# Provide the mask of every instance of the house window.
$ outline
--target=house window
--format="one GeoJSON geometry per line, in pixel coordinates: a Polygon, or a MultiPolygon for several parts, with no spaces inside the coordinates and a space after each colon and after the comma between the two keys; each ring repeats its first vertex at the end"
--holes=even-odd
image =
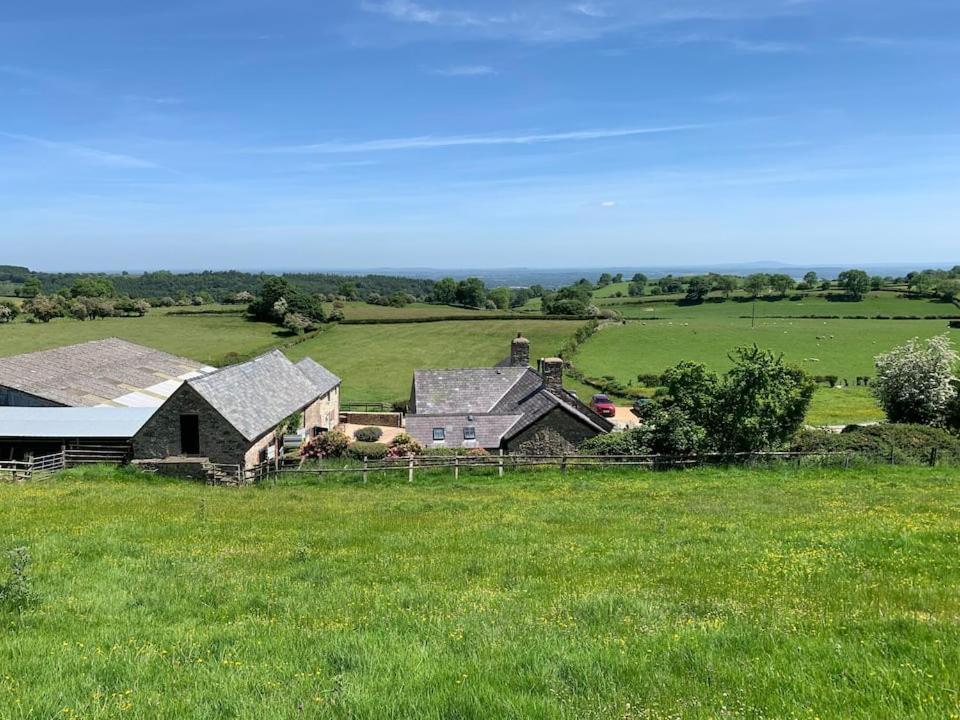
{"type": "Polygon", "coordinates": [[[476,427],[465,427],[463,430],[463,439],[466,441],[473,441],[477,439],[476,432],[476,427]]]}
{"type": "Polygon", "coordinates": [[[440,442],[445,441],[445,428],[433,428],[433,440],[436,442],[440,442]]]}

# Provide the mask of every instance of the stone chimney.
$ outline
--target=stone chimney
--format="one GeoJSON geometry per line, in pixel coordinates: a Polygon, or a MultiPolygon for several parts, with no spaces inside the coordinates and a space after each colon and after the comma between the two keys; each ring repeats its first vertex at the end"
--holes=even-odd
{"type": "Polygon", "coordinates": [[[560,399],[563,399],[563,383],[564,361],[559,358],[545,358],[540,360],[540,373],[543,377],[546,390],[560,399]]]}
{"type": "Polygon", "coordinates": [[[530,345],[528,340],[519,332],[517,336],[511,344],[510,367],[529,367],[530,363],[530,345]]]}

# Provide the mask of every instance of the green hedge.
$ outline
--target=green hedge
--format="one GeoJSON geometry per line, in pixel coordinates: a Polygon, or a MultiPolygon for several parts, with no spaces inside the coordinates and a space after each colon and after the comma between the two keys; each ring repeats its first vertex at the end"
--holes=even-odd
{"type": "Polygon", "coordinates": [[[552,320],[565,321],[590,320],[593,316],[548,315],[536,314],[488,314],[464,315],[430,316],[411,318],[380,318],[345,320],[339,321],[340,325],[382,325],[428,323],[471,321],[480,321],[501,320],[505,321],[530,320],[552,320]]]}
{"type": "Polygon", "coordinates": [[[871,459],[890,462],[891,458],[896,464],[928,464],[935,457],[939,462],[960,463],[960,437],[943,429],[919,425],[884,424],[864,427],[852,426],[839,434],[813,430],[807,430],[800,433],[795,440],[792,450],[804,452],[849,452],[871,459]]]}

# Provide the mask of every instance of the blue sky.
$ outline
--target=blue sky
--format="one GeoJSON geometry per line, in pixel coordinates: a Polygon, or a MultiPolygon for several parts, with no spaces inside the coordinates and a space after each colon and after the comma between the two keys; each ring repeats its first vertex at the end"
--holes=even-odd
{"type": "Polygon", "coordinates": [[[0,8],[0,261],[48,269],[616,266],[779,260],[792,263],[960,262],[960,4],[953,0],[556,0],[323,0],[166,0],[162,3],[112,0],[36,0],[0,8]]]}

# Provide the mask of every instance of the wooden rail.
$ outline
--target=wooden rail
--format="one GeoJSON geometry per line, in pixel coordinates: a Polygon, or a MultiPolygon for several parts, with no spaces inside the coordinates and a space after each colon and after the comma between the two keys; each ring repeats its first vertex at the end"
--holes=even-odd
{"type": "Polygon", "coordinates": [[[455,478],[459,478],[462,470],[475,469],[495,469],[501,478],[508,469],[537,468],[557,468],[564,474],[568,469],[591,468],[636,467],[654,469],[678,469],[692,467],[794,462],[800,465],[806,460],[829,461],[848,466],[855,456],[845,452],[767,452],[763,453],[740,453],[673,456],[661,455],[583,455],[573,454],[551,455],[511,455],[503,454],[484,456],[424,456],[364,461],[362,465],[324,466],[292,469],[284,468],[259,468],[254,482],[273,476],[286,475],[313,475],[360,474],[366,483],[371,473],[406,473],[408,481],[413,483],[417,470],[452,470],[455,478]]]}

